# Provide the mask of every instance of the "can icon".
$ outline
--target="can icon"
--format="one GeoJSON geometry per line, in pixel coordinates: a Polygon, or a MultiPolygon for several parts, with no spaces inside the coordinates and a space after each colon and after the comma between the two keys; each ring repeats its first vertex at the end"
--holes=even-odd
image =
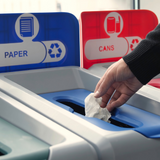
{"type": "Polygon", "coordinates": [[[107,32],[110,33],[110,34],[115,32],[115,17],[108,17],[107,20],[107,32]]]}
{"type": "Polygon", "coordinates": [[[116,21],[115,17],[108,17],[107,20],[107,31],[109,34],[116,33],[114,32],[119,33],[120,31],[120,25],[121,25],[120,21],[120,17],[119,15],[116,21]]]}
{"type": "Polygon", "coordinates": [[[116,33],[119,33],[120,32],[120,28],[121,22],[120,24],[121,20],[120,22],[120,16],[118,16],[118,21],[116,21],[116,33]]]}

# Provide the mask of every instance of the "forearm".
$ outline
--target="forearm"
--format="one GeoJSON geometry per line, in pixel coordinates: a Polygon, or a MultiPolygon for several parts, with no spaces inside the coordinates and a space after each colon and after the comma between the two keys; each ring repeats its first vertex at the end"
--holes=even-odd
{"type": "Polygon", "coordinates": [[[146,84],[147,83],[155,76],[159,73],[160,73],[160,25],[158,25],[154,30],[147,35],[145,39],[141,41],[139,45],[129,54],[123,57],[124,60],[127,64],[132,72],[142,84],[146,84]]]}

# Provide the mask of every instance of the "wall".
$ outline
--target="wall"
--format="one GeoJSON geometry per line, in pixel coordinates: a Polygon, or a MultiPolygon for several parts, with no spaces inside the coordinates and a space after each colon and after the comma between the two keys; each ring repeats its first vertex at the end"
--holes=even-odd
{"type": "Polygon", "coordinates": [[[83,11],[87,11],[106,10],[112,10],[127,9],[131,9],[131,4],[132,0],[0,0],[0,13],[22,13],[31,12],[29,13],[38,12],[54,12],[58,11],[69,12],[73,14],[78,18],[80,17],[80,13],[83,11]]]}

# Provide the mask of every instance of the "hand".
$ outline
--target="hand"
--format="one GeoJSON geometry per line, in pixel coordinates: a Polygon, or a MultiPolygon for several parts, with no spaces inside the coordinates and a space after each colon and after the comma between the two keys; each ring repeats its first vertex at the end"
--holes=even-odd
{"type": "Polygon", "coordinates": [[[120,106],[127,102],[128,99],[137,91],[144,85],[136,78],[127,65],[122,58],[120,60],[116,62],[108,68],[104,75],[102,77],[99,81],[95,89],[94,94],[95,98],[103,97],[102,98],[101,108],[107,107],[108,110],[111,111],[115,108],[120,106]],[[108,102],[109,100],[109,104],[108,102]]]}

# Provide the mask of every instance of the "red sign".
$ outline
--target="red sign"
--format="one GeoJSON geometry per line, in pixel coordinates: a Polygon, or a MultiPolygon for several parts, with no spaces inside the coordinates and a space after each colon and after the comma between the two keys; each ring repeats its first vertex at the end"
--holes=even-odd
{"type": "Polygon", "coordinates": [[[94,64],[98,63],[113,62],[118,60],[125,55],[129,53],[138,45],[140,41],[146,37],[146,35],[158,25],[158,21],[157,17],[153,12],[146,10],[128,10],[122,11],[105,11],[85,12],[81,12],[80,25],[81,59],[81,67],[88,69],[94,64]]]}

